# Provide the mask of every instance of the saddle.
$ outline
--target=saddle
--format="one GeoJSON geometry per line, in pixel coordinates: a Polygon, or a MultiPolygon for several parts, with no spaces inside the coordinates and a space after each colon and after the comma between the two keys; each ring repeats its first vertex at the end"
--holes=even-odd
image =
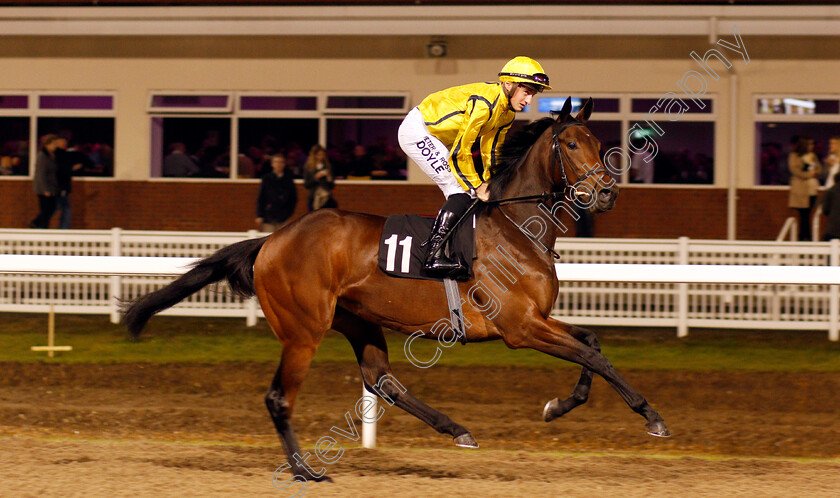
{"type": "MultiPolygon", "coordinates": [[[[380,238],[378,263],[381,270],[392,277],[445,281],[443,276],[429,274],[424,267],[428,246],[421,247],[422,243],[428,239],[434,221],[434,217],[425,217],[417,215],[394,215],[387,218],[380,238]]],[[[466,217],[454,230],[447,245],[450,257],[458,257],[467,269],[467,273],[457,276],[458,281],[468,281],[472,276],[472,261],[476,258],[475,239],[475,214],[466,217]]]]}

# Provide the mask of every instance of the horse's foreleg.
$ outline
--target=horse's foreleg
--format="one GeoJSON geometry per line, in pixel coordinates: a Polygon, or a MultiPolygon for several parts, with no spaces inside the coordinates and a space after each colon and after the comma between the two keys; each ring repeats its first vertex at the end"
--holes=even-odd
{"type": "Polygon", "coordinates": [[[309,367],[316,348],[287,343],[283,346],[282,358],[265,399],[266,405],[285,450],[292,474],[302,476],[308,481],[332,480],[320,469],[313,469],[309,463],[310,454],[302,452],[291,424],[290,419],[296,395],[309,367]]]}
{"type": "MultiPolygon", "coordinates": [[[[583,366],[580,378],[571,395],[563,401],[559,398],[555,398],[547,403],[544,408],[543,415],[545,421],[548,422],[562,416],[578,406],[587,402],[593,377],[593,372],[589,369],[583,366]]],[[[578,340],[600,352],[601,348],[595,333],[587,329],[571,325],[569,325],[563,329],[578,340]]]]}
{"type": "Polygon", "coordinates": [[[457,446],[472,448],[477,448],[478,444],[467,429],[451,420],[448,416],[432,408],[407,392],[404,386],[394,377],[389,363],[386,343],[380,326],[363,320],[339,308],[336,313],[334,328],[345,335],[351,343],[359,363],[365,387],[391,405],[395,405],[424,422],[440,433],[452,435],[457,446]]]}
{"type": "Polygon", "coordinates": [[[664,437],[670,436],[670,432],[661,416],[652,408],[645,398],[631,387],[617,372],[609,361],[594,347],[586,345],[574,337],[555,320],[542,318],[538,316],[525,326],[521,333],[505,336],[505,342],[512,348],[528,347],[580,365],[602,376],[619,394],[634,411],[645,418],[649,434],[664,437]]]}

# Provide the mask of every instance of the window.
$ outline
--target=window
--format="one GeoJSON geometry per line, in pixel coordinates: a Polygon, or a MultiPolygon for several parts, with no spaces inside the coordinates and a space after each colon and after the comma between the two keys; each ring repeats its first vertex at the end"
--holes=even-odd
{"type": "Polygon", "coordinates": [[[657,141],[658,149],[652,162],[646,160],[652,153],[651,149],[638,154],[631,154],[631,165],[629,173],[629,183],[686,184],[712,184],[714,180],[714,122],[683,122],[665,123],[667,129],[662,137],[658,137],[655,130],[645,122],[630,122],[630,127],[635,130],[630,134],[628,141],[638,148],[645,147],[645,139],[657,141]]]}
{"type": "Polygon", "coordinates": [[[74,176],[101,176],[112,177],[114,172],[114,118],[96,117],[75,118],[71,117],[39,117],[37,121],[38,136],[42,137],[48,134],[53,134],[67,139],[69,149],[73,149],[83,153],[91,159],[91,163],[80,170],[74,172],[74,176]]]}
{"type": "Polygon", "coordinates": [[[152,119],[152,136],[153,144],[164,144],[152,160],[152,177],[183,177],[226,178],[230,176],[230,118],[205,117],[156,117],[152,119]]]}
{"type": "MultiPolygon", "coordinates": [[[[649,96],[643,95],[633,96],[599,95],[592,95],[594,108],[587,126],[601,143],[601,163],[608,161],[623,173],[615,179],[623,183],[674,184],[714,184],[714,170],[715,100],[710,96],[697,103],[693,101],[684,102],[672,94],[649,96]],[[609,159],[604,156],[611,150],[609,159]]],[[[535,102],[517,118],[531,120],[546,116],[552,111],[560,111],[568,95],[547,93],[536,96],[535,102]]],[[[578,113],[589,96],[572,96],[572,114],[578,113]]]]}
{"type": "Polygon", "coordinates": [[[183,93],[177,93],[175,94],[152,94],[150,101],[149,110],[153,112],[177,112],[220,113],[230,112],[231,108],[231,95],[227,93],[211,94],[183,93]]]}
{"type": "MultiPolygon", "coordinates": [[[[830,138],[840,136],[840,96],[778,96],[768,95],[755,97],[755,128],[756,132],[755,153],[755,184],[760,185],[788,185],[790,178],[788,167],[788,157],[799,138],[806,137],[814,139],[815,153],[822,161],[828,153],[828,142],[830,138]]],[[[823,181],[829,172],[823,171],[823,181]]]]}
{"type": "MultiPolygon", "coordinates": [[[[596,95],[592,95],[593,101],[593,112],[587,125],[590,130],[601,143],[600,157],[603,163],[605,152],[613,147],[621,147],[621,133],[622,125],[619,119],[620,98],[610,95],[596,95]]],[[[523,111],[517,114],[517,119],[511,127],[508,136],[522,128],[530,121],[549,116],[551,112],[561,110],[569,95],[561,95],[550,93],[537,95],[531,105],[526,107],[523,111]]],[[[575,115],[579,112],[588,97],[581,97],[573,96],[571,114],[575,115]]]]}
{"type": "Polygon", "coordinates": [[[0,175],[6,175],[25,176],[29,174],[30,136],[30,117],[0,117],[0,175]]]}
{"type": "Polygon", "coordinates": [[[403,180],[407,178],[407,164],[406,157],[398,143],[397,136],[399,126],[402,121],[402,115],[398,118],[385,119],[379,118],[328,118],[327,123],[327,151],[336,177],[350,179],[392,179],[403,180]]]}
{"type": "Polygon", "coordinates": [[[287,169],[296,179],[302,177],[305,162],[312,145],[321,144],[327,148],[336,179],[406,179],[407,161],[397,143],[397,129],[407,110],[408,99],[406,94],[340,94],[305,92],[283,94],[244,92],[186,94],[152,92],[149,107],[152,121],[152,177],[204,177],[256,179],[270,171],[270,157],[275,154],[285,154],[287,169]],[[208,140],[214,147],[212,154],[202,153],[208,140]],[[231,144],[235,145],[235,154],[231,157],[231,144]]]}
{"type": "Polygon", "coordinates": [[[273,154],[283,154],[286,158],[286,171],[290,172],[297,178],[302,177],[304,162],[311,147],[318,143],[319,120],[315,118],[239,118],[238,154],[238,178],[260,178],[271,170],[270,159],[273,154]]]}
{"type": "Polygon", "coordinates": [[[85,153],[92,161],[83,169],[73,173],[77,176],[114,176],[114,136],[115,96],[104,93],[29,92],[25,93],[0,95],[0,175],[26,176],[33,174],[33,166],[39,140],[46,135],[53,134],[67,139],[68,148],[85,153]]]}
{"type": "Polygon", "coordinates": [[[355,112],[382,113],[386,114],[395,112],[403,114],[407,112],[407,98],[403,95],[386,95],[382,96],[378,95],[369,96],[347,95],[328,95],[326,103],[326,110],[334,113],[339,112],[355,112]]]}
{"type": "Polygon", "coordinates": [[[236,118],[238,134],[237,141],[237,178],[260,178],[271,170],[271,155],[282,154],[286,159],[286,172],[290,173],[296,178],[302,178],[304,165],[311,147],[322,142],[320,138],[323,125],[322,109],[324,96],[312,93],[290,94],[262,94],[242,93],[237,96],[238,107],[236,118]]]}
{"type": "Polygon", "coordinates": [[[663,184],[714,184],[715,102],[711,97],[696,101],[689,99],[683,100],[673,93],[651,97],[631,97],[630,102],[630,120],[623,138],[623,145],[631,160],[626,180],[630,183],[663,184]]]}

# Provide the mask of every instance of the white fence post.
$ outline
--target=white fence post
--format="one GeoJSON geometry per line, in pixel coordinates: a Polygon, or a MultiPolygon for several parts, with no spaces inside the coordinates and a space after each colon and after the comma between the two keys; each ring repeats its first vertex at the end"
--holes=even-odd
{"type": "MultiPolygon", "coordinates": [[[[681,282],[678,286],[678,316],[677,337],[688,337],[688,284],[681,282]]],[[[689,263],[689,237],[681,236],[678,240],[678,256],[679,264],[686,265],[689,263]]]]}
{"type": "MultiPolygon", "coordinates": [[[[840,286],[836,285],[831,285],[829,291],[829,324],[828,337],[830,341],[836,341],[840,340],[840,324],[837,322],[840,321],[840,286]]],[[[831,266],[840,266],[840,240],[836,239],[830,239],[830,257],[829,261],[831,266]]]]}
{"type": "MultiPolygon", "coordinates": [[[[111,323],[116,324],[120,323],[119,303],[122,296],[121,287],[122,281],[122,277],[118,275],[114,275],[110,277],[110,319],[111,323]]],[[[110,251],[110,256],[121,256],[121,235],[122,229],[118,227],[111,228],[110,251]]]]}
{"type": "MultiPolygon", "coordinates": [[[[377,427],[375,421],[370,423],[362,419],[362,446],[365,448],[375,448],[376,444],[377,427]]],[[[366,413],[378,413],[378,400],[377,396],[367,390],[363,382],[362,396],[364,398],[368,397],[372,399],[371,403],[367,405],[366,413]]]]}

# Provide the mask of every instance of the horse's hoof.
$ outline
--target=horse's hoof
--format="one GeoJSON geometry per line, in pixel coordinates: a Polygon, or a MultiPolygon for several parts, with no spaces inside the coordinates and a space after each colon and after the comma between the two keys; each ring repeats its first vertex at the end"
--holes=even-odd
{"type": "Polygon", "coordinates": [[[471,448],[476,449],[480,446],[478,444],[470,433],[466,433],[454,438],[456,446],[466,448],[471,448]]]}
{"type": "Polygon", "coordinates": [[[306,480],[317,482],[327,482],[331,483],[334,482],[332,478],[326,475],[321,475],[323,476],[317,477],[313,476],[306,480]]]}
{"type": "Polygon", "coordinates": [[[559,406],[559,400],[556,398],[546,403],[543,412],[543,417],[545,422],[549,422],[557,418],[556,411],[559,406]]]}
{"type": "Polygon", "coordinates": [[[646,424],[646,426],[648,429],[648,434],[658,437],[670,437],[671,435],[670,431],[662,420],[646,424]]]}

